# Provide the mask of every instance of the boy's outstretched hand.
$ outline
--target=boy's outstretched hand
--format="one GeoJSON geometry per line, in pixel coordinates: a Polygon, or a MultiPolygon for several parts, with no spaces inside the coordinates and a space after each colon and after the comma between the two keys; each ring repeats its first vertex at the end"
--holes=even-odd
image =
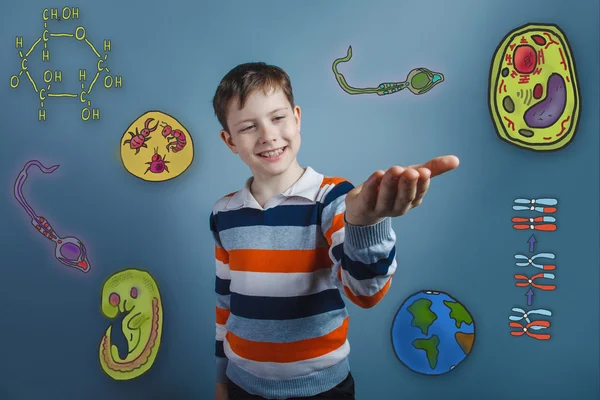
{"type": "Polygon", "coordinates": [[[429,187],[430,179],[458,167],[460,159],[451,155],[435,158],[421,165],[413,165],[406,167],[394,166],[385,171],[380,170],[375,172],[366,181],[349,192],[345,200],[346,207],[345,221],[353,225],[372,225],[381,221],[386,217],[394,217],[403,215],[409,210],[420,205],[429,187]]]}

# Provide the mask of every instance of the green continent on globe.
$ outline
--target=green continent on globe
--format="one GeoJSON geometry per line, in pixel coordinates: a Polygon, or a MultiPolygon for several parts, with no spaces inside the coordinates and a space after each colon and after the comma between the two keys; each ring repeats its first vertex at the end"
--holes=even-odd
{"type": "Polygon", "coordinates": [[[471,325],[472,321],[472,318],[468,311],[459,303],[451,301],[443,300],[444,304],[450,309],[450,318],[454,319],[456,324],[456,328],[460,328],[460,326],[464,321],[466,325],[471,325]]]}
{"type": "Polygon", "coordinates": [[[425,339],[416,339],[412,344],[416,349],[420,349],[425,351],[431,369],[436,369],[439,352],[438,347],[439,343],[439,339],[436,335],[432,335],[432,337],[425,339]]]}
{"type": "Polygon", "coordinates": [[[424,335],[428,335],[428,330],[432,323],[439,317],[429,309],[432,304],[431,300],[424,299],[418,299],[410,305],[407,309],[413,317],[411,325],[420,329],[424,335]]]}

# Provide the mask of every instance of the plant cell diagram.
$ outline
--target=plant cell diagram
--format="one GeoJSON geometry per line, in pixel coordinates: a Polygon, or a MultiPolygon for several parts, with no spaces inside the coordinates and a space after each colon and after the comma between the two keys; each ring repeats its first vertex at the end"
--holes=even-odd
{"type": "Polygon", "coordinates": [[[555,24],[528,24],[517,28],[507,34],[498,46],[492,58],[489,81],[489,108],[492,120],[498,136],[501,140],[521,148],[538,152],[559,150],[571,143],[575,135],[580,117],[581,99],[578,80],[573,54],[565,33],[555,24]]]}

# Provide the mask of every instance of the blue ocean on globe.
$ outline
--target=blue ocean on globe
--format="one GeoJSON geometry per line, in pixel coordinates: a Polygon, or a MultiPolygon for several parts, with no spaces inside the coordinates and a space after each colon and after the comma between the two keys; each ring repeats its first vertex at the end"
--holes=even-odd
{"type": "Polygon", "coordinates": [[[475,323],[470,313],[460,302],[445,292],[427,290],[413,294],[404,301],[398,311],[393,321],[391,334],[393,348],[400,361],[410,369],[418,373],[429,375],[440,375],[451,371],[467,358],[471,351],[475,341],[475,323]]]}

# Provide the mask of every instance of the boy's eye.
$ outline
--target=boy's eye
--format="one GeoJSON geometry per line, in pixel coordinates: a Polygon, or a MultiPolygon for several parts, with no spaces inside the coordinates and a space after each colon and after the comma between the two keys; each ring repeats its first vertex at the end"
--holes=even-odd
{"type": "Polygon", "coordinates": [[[285,118],[285,116],[279,116],[274,118],[276,119],[274,120],[279,120],[285,118]]]}
{"type": "Polygon", "coordinates": [[[248,126],[242,129],[241,131],[246,131],[254,127],[254,125],[249,125],[251,126],[248,126]]]}

